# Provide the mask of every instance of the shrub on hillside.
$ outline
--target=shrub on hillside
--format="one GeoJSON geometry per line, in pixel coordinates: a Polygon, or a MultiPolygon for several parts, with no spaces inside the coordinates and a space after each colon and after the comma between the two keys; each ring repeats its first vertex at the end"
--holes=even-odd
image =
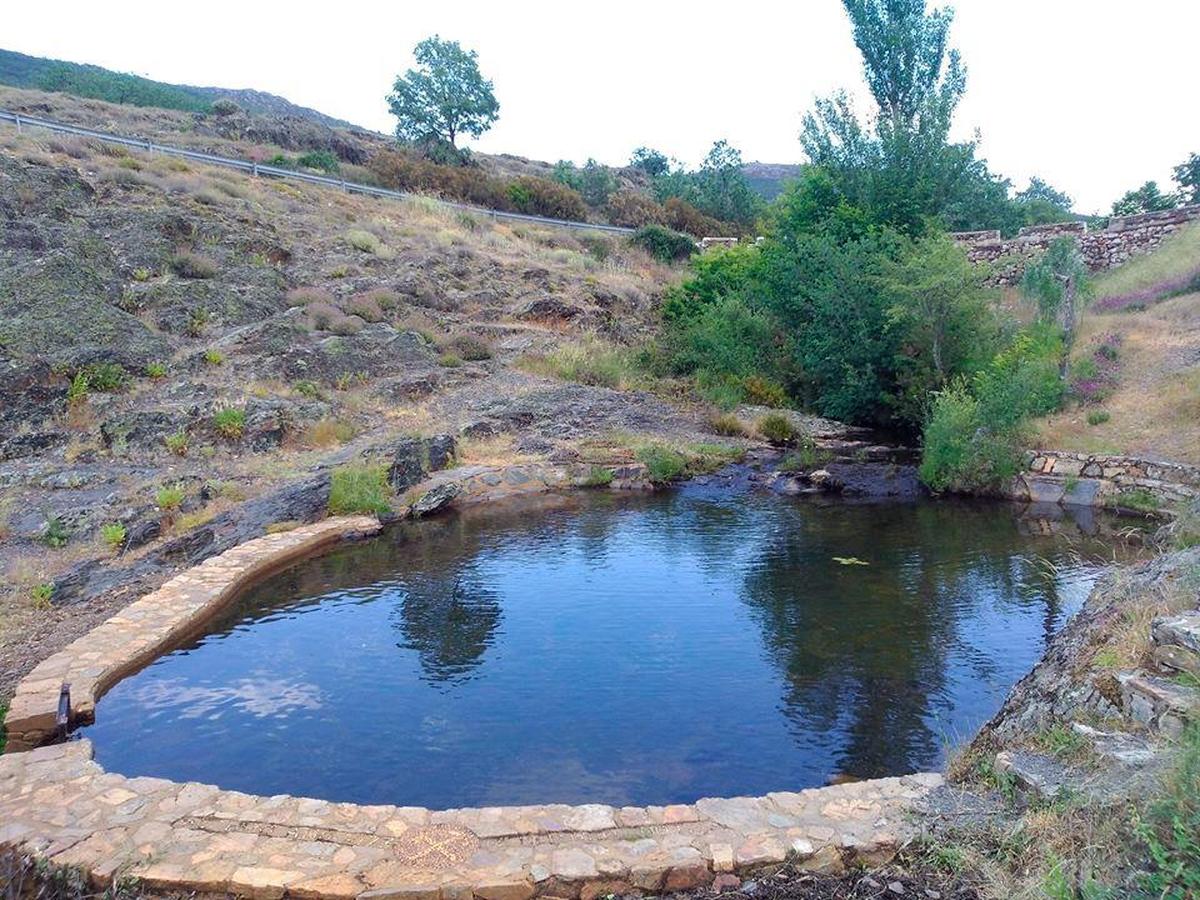
{"type": "Polygon", "coordinates": [[[474,335],[464,333],[455,336],[440,345],[440,349],[444,352],[453,354],[463,360],[468,361],[481,361],[489,359],[493,356],[492,348],[486,341],[474,335]]]}
{"type": "Polygon", "coordinates": [[[730,226],[702,213],[688,202],[677,197],[668,197],[663,204],[666,224],[671,228],[698,238],[718,236],[730,236],[733,232],[730,226]]]}
{"type": "Polygon", "coordinates": [[[686,235],[671,230],[661,225],[652,224],[641,227],[630,239],[633,244],[645,250],[654,257],[664,262],[671,262],[685,259],[695,253],[697,248],[693,240],[686,235]]]}
{"type": "Polygon", "coordinates": [[[337,157],[328,150],[309,151],[297,158],[296,163],[298,167],[314,169],[330,174],[338,173],[340,166],[337,157]]]}
{"type": "Polygon", "coordinates": [[[213,260],[190,251],[178,251],[170,257],[169,262],[170,268],[182,277],[196,279],[206,279],[213,278],[218,272],[217,264],[213,260]]]}
{"type": "Polygon", "coordinates": [[[365,295],[356,295],[345,303],[345,313],[357,316],[367,323],[375,323],[383,321],[385,317],[384,312],[373,298],[365,295]]]}
{"type": "Polygon", "coordinates": [[[606,209],[609,221],[614,225],[637,228],[652,224],[663,225],[666,220],[666,212],[663,207],[651,198],[631,190],[620,190],[609,196],[606,209]]]}
{"type": "Polygon", "coordinates": [[[556,182],[534,176],[520,176],[508,184],[507,191],[508,198],[517,211],[531,215],[579,221],[585,220],[587,216],[587,207],[582,197],[577,191],[556,182]]]}

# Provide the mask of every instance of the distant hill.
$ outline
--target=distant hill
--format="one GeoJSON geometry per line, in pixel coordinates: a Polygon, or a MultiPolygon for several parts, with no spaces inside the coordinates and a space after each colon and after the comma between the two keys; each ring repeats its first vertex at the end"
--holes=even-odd
{"type": "Polygon", "coordinates": [[[798,164],[784,164],[751,162],[743,165],[743,170],[751,187],[766,200],[772,200],[781,193],[786,182],[798,178],[803,167],[798,164]]]}
{"type": "Polygon", "coordinates": [[[280,96],[256,90],[169,84],[126,73],[117,72],[98,66],[37,57],[0,49],[0,83],[18,87],[68,93],[78,96],[137,106],[206,112],[214,101],[224,98],[234,101],[248,113],[275,116],[296,116],[328,127],[363,130],[353,124],[295,104],[280,96]]]}

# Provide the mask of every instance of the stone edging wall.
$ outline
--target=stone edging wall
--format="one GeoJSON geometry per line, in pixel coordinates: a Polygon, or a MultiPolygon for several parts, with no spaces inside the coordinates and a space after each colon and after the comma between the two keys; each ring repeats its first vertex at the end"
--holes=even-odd
{"type": "Polygon", "coordinates": [[[1153,250],[1166,238],[1184,225],[1200,218],[1200,204],[1174,209],[1111,219],[1105,229],[1089,230],[1085,222],[1071,222],[1022,228],[1015,238],[1003,239],[998,231],[959,232],[950,236],[965,249],[969,259],[975,263],[997,264],[997,271],[992,281],[997,284],[1014,284],[1019,281],[1025,265],[1029,260],[1045,251],[1053,240],[1064,235],[1075,237],[1079,243],[1080,251],[1093,272],[1116,267],[1133,257],[1153,250]]]}
{"type": "Polygon", "coordinates": [[[330,519],[248,541],[185,572],[135,602],[37,666],[18,685],[7,715],[7,753],[29,750],[53,736],[61,685],[70,684],[72,723],[93,715],[96,700],[113,684],[196,632],[252,582],[293,562],[350,537],[359,537],[377,533],[382,526],[375,518],[358,516],[330,519]]]}
{"type": "Polygon", "coordinates": [[[1007,492],[1011,498],[1027,502],[1085,506],[1120,506],[1121,495],[1135,491],[1148,493],[1163,508],[1200,497],[1200,467],[1124,456],[1038,450],[1027,453],[1026,471],[1014,479],[1007,492]]]}

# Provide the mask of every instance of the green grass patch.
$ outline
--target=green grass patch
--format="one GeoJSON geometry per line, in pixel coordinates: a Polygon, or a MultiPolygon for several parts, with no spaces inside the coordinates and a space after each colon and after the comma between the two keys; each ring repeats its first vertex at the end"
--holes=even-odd
{"type": "Polygon", "coordinates": [[[613,481],[615,477],[615,473],[613,469],[608,467],[593,465],[586,476],[581,483],[583,487],[605,487],[610,485],[613,481]]]}
{"type": "Polygon", "coordinates": [[[1121,491],[1110,500],[1111,505],[1117,508],[1142,513],[1151,513],[1159,511],[1162,506],[1161,500],[1154,494],[1148,490],[1143,488],[1121,491]]]}
{"type": "Polygon", "coordinates": [[[386,478],[388,468],[382,464],[347,464],[332,470],[328,509],[333,515],[364,514],[384,515],[392,509],[388,500],[389,488],[386,478]]]}
{"type": "Polygon", "coordinates": [[[1149,870],[1142,875],[1141,886],[1148,896],[1180,898],[1200,896],[1200,724],[1193,724],[1183,735],[1176,764],[1171,774],[1164,782],[1163,794],[1137,822],[1135,830],[1148,849],[1151,862],[1149,870]]]}
{"type": "Polygon", "coordinates": [[[157,490],[155,496],[156,505],[163,511],[174,511],[180,508],[186,496],[186,490],[181,485],[164,485],[157,490]]]}

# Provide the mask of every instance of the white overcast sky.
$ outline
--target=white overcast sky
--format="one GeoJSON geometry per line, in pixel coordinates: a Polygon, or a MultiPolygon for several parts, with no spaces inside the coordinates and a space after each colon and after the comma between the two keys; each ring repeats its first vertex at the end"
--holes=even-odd
{"type": "MultiPolygon", "coordinates": [[[[723,3],[609,0],[603,3],[541,2],[413,2],[333,4],[277,4],[212,0],[200,5],[128,0],[116,6],[87,0],[23,3],[7,0],[0,21],[0,48],[101,65],[166,81],[264,90],[376,130],[392,130],[384,99],[395,76],[410,65],[413,44],[434,32],[476,50],[501,104],[500,120],[474,147],[553,161],[561,158],[622,163],[635,146],[647,144],[694,165],[716,138],[730,139],[747,161],[796,162],[802,157],[797,138],[802,114],[814,97],[844,86],[865,96],[857,53],[839,0],[723,3]]],[[[968,68],[968,92],[957,117],[960,135],[982,131],[982,155],[1020,188],[1036,173],[1075,197],[1080,211],[1106,211],[1118,194],[1153,177],[1166,187],[1172,166],[1200,147],[1195,38],[1200,32],[1200,5],[1193,0],[958,0],[952,38],[968,68]]]]}

